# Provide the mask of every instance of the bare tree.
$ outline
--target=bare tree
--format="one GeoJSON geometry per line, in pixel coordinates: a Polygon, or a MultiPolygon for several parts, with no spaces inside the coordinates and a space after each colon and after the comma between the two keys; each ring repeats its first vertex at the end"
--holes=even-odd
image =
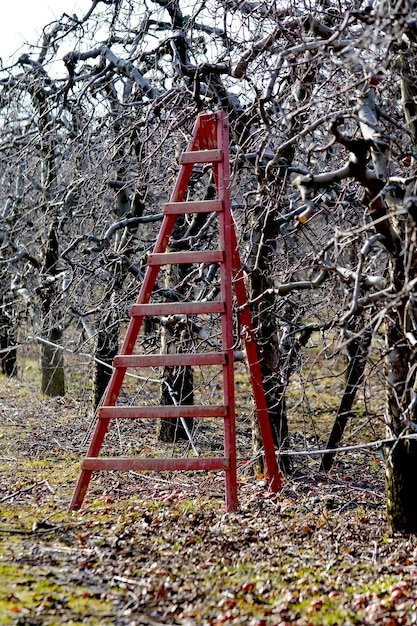
{"type": "MultiPolygon", "coordinates": [[[[251,305],[276,444],[281,448],[290,445],[288,396],[294,376],[301,379],[302,361],[312,337],[340,337],[334,354],[346,353],[346,380],[329,446],[338,446],[375,350],[385,362],[384,383],[387,397],[384,421],[392,441],[387,450],[388,517],[393,529],[417,532],[417,508],[411,495],[417,463],[415,350],[417,333],[415,305],[416,173],[416,26],[414,2],[330,2],[219,1],[187,4],[181,0],[154,0],[147,4],[124,0],[115,3],[94,1],[85,16],[65,16],[45,28],[43,40],[11,67],[3,68],[0,82],[2,179],[2,276],[4,311],[7,316],[11,294],[30,308],[35,335],[45,339],[44,345],[59,346],[69,325],[79,330],[79,347],[88,345],[97,362],[95,400],[97,405],[107,381],[107,373],[159,224],[161,207],[177,171],[177,156],[187,141],[197,112],[203,110],[226,109],[230,119],[233,184],[232,196],[241,252],[251,292],[251,305]],[[384,349],[376,341],[383,331],[385,336],[384,349]]],[[[205,233],[206,215],[186,226],[176,239],[193,246],[205,233]]],[[[191,271],[157,287],[165,297],[175,299],[186,278],[196,285],[196,274],[191,271]]],[[[146,340],[161,341],[161,322],[157,319],[146,340]]],[[[334,454],[323,458],[322,468],[329,469],[334,454]]],[[[62,367],[49,356],[55,372],[62,367]]],[[[186,393],[192,399],[192,384],[186,393]]]]}

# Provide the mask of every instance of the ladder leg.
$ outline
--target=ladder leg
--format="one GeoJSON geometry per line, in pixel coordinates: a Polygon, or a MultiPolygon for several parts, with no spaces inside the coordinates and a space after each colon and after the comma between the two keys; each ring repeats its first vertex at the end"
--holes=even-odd
{"type": "Polygon", "coordinates": [[[225,495],[226,509],[229,513],[237,510],[238,506],[237,472],[236,451],[236,424],[234,403],[232,398],[231,406],[227,403],[229,416],[224,419],[224,445],[225,455],[229,460],[230,466],[225,473],[225,485],[226,497],[225,495]]]}
{"type": "Polygon", "coordinates": [[[234,463],[234,467],[226,471],[226,497],[225,499],[227,512],[235,512],[238,508],[237,478],[236,467],[236,463],[234,463]]]}
{"type": "MultiPolygon", "coordinates": [[[[69,509],[72,510],[77,510],[81,508],[92,474],[92,470],[86,470],[82,469],[73,495],[69,509]]],[[[101,448],[103,442],[109,425],[109,420],[105,419],[99,419],[88,450],[86,457],[97,457],[101,448]]]]}
{"type": "Polygon", "coordinates": [[[218,147],[222,150],[223,156],[222,161],[213,164],[213,173],[218,197],[224,204],[226,210],[219,216],[220,228],[220,242],[222,249],[229,251],[220,269],[222,298],[226,305],[226,311],[222,318],[222,337],[223,349],[227,355],[227,362],[223,369],[224,402],[228,409],[228,414],[224,424],[225,456],[230,460],[230,469],[226,471],[226,509],[230,512],[236,511],[238,506],[236,455],[236,422],[234,376],[233,347],[234,340],[233,333],[232,283],[231,278],[233,274],[233,260],[230,251],[233,243],[231,238],[232,226],[232,218],[230,210],[230,185],[228,124],[226,114],[219,111],[216,115],[216,124],[211,126],[216,135],[215,139],[218,147]]]}
{"type": "Polygon", "coordinates": [[[69,510],[79,510],[81,507],[87,490],[89,485],[92,474],[92,470],[81,470],[79,478],[75,489],[73,495],[69,508],[69,510]]]}
{"type": "Polygon", "coordinates": [[[265,460],[268,473],[270,488],[272,492],[276,493],[282,488],[282,483],[275,451],[267,404],[262,381],[262,375],[259,363],[259,357],[254,337],[251,316],[247,300],[239,252],[237,246],[237,241],[234,227],[232,227],[232,255],[234,288],[239,312],[238,312],[241,328],[245,330],[243,337],[248,361],[251,381],[262,440],[264,448],[265,460]]]}

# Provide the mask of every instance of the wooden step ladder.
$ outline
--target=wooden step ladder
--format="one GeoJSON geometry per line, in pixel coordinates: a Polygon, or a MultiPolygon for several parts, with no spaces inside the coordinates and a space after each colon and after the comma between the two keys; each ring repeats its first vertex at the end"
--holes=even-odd
{"type": "Polygon", "coordinates": [[[225,471],[226,511],[235,511],[238,505],[236,459],[235,393],[234,386],[234,350],[232,296],[234,291],[238,308],[241,334],[245,346],[253,392],[263,445],[270,489],[277,493],[281,485],[255,341],[230,205],[229,143],[227,115],[222,112],[198,115],[189,145],[180,160],[180,169],[170,201],[165,205],[162,225],[153,251],[149,258],[137,301],[130,309],[131,318],[120,353],[113,361],[113,372],[97,415],[97,421],[69,509],[75,510],[81,507],[93,472],[103,470],[147,471],[152,470],[220,470],[225,471]],[[218,418],[224,421],[224,455],[212,458],[152,458],[98,457],[111,419],[139,419],[143,418],[179,419],[196,418],[218,418]],[[219,405],[185,405],[124,406],[116,404],[128,368],[169,367],[175,366],[221,367],[224,400],[219,405]],[[133,354],[144,317],[149,316],[172,316],[178,314],[185,316],[221,315],[221,347],[219,351],[166,354],[133,354]],[[160,267],[178,264],[217,264],[220,272],[220,292],[218,300],[204,301],[150,302],[160,267]],[[219,226],[219,249],[166,252],[176,220],[180,214],[217,213],[219,226]],[[184,201],[195,164],[211,164],[217,196],[214,200],[184,201]]]}

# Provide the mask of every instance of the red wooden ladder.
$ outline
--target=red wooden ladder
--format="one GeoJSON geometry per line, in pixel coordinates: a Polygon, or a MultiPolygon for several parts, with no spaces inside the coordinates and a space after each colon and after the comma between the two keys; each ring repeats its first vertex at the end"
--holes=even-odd
{"type": "Polygon", "coordinates": [[[164,217],[153,252],[149,257],[146,270],[137,301],[131,308],[131,318],[120,354],[114,358],[112,375],[98,412],[97,421],[69,509],[80,509],[93,472],[101,470],[155,471],[164,470],[223,470],[225,474],[226,507],[229,512],[237,509],[236,444],[232,296],[234,291],[238,307],[240,325],[245,346],[271,490],[277,492],[281,485],[256,347],[230,205],[229,143],[227,116],[222,112],[211,114],[200,114],[197,119],[189,145],[181,157],[178,177],[170,201],[164,206],[164,217]],[[98,457],[111,419],[159,418],[167,419],[220,417],[224,423],[224,456],[212,458],[151,458],[98,457]],[[221,367],[223,386],[223,403],[218,405],[188,405],[124,406],[116,404],[128,368],[144,368],[162,366],[217,366],[221,367]],[[141,355],[133,354],[144,316],[169,316],[175,314],[193,316],[213,314],[221,316],[221,351],[141,355]],[[156,279],[161,267],[173,264],[218,264],[220,269],[220,299],[208,301],[189,301],[154,303],[150,302],[156,279]],[[200,213],[217,213],[219,225],[219,248],[214,250],[165,252],[178,215],[200,213]],[[213,200],[184,201],[194,165],[206,163],[212,165],[217,198],[213,200]]]}

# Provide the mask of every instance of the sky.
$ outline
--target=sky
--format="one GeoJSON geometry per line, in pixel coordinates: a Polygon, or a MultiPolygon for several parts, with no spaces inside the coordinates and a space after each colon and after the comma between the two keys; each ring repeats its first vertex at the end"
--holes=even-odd
{"type": "Polygon", "coordinates": [[[76,13],[80,16],[84,15],[91,5],[91,0],[2,0],[2,7],[0,25],[0,57],[5,67],[10,64],[13,53],[20,50],[20,54],[24,52],[24,41],[36,42],[41,34],[44,26],[65,12],[71,14],[76,13]]]}

